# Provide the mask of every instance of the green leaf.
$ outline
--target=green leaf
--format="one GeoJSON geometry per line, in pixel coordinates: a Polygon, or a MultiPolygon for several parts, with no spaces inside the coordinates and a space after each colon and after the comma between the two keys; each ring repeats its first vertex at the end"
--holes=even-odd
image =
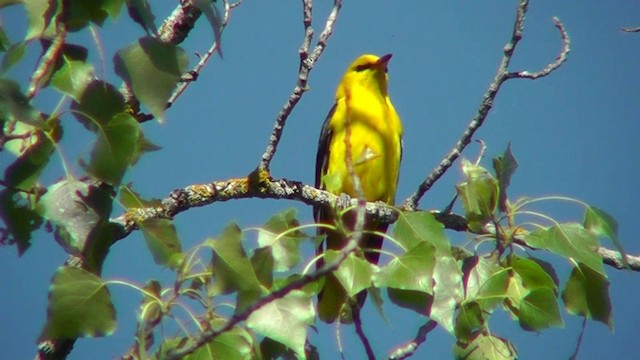
{"type": "Polygon", "coordinates": [[[113,185],[118,185],[121,181],[125,173],[133,161],[137,149],[138,139],[141,132],[140,126],[134,118],[125,113],[120,113],[113,117],[111,121],[100,129],[97,135],[97,139],[91,152],[91,158],[89,164],[83,164],[86,171],[94,176],[98,179],[113,185]]]}
{"type": "Polygon", "coordinates": [[[54,73],[51,79],[51,85],[64,94],[68,95],[73,99],[79,99],[88,85],[93,79],[93,66],[85,60],[79,60],[63,55],[62,58],[63,65],[54,73]]]}
{"type": "Polygon", "coordinates": [[[188,62],[187,54],[178,46],[165,43],[158,39],[150,37],[143,37],[136,43],[118,52],[115,58],[115,71],[121,78],[131,86],[135,95],[150,111],[157,118],[162,121],[167,103],[174,88],[187,68],[188,62]]]}
{"type": "Polygon", "coordinates": [[[77,31],[81,30],[89,25],[90,21],[101,27],[108,14],[104,7],[104,0],[93,0],[91,1],[70,1],[67,6],[68,6],[65,16],[65,21],[70,31],[77,31]]]}
{"type": "Polygon", "coordinates": [[[228,294],[237,291],[247,291],[260,289],[260,284],[252,265],[242,245],[242,233],[238,226],[232,223],[226,227],[219,239],[208,240],[205,244],[213,249],[212,270],[215,280],[215,292],[224,294],[228,294]]]}
{"type": "Polygon", "coordinates": [[[181,265],[184,255],[181,248],[181,242],[179,238],[173,221],[166,219],[157,219],[151,218],[139,223],[139,227],[143,234],[146,243],[156,263],[176,270],[181,265]]]}
{"type": "Polygon", "coordinates": [[[484,319],[482,310],[478,303],[474,302],[468,302],[462,305],[458,311],[455,324],[455,335],[458,341],[467,342],[471,340],[472,334],[484,327],[485,320],[484,319]]]}
{"type": "Polygon", "coordinates": [[[401,256],[396,257],[379,271],[373,275],[373,283],[377,288],[389,287],[407,290],[414,290],[421,291],[432,294],[433,286],[432,282],[433,274],[436,263],[436,254],[434,246],[426,242],[422,242],[401,256]]]}
{"type": "MultiPolygon", "coordinates": [[[[359,257],[352,253],[350,253],[340,266],[334,273],[334,274],[346,291],[349,297],[351,297],[368,288],[372,285],[373,265],[366,260],[359,257]]],[[[325,252],[325,260],[330,264],[338,258],[341,251],[329,250],[325,252]]]]}
{"type": "Polygon", "coordinates": [[[25,49],[28,42],[26,41],[23,41],[13,44],[7,49],[6,53],[3,57],[0,67],[0,74],[3,74],[9,70],[22,59],[25,53],[25,49]]]}
{"type": "Polygon", "coordinates": [[[61,10],[62,7],[58,1],[42,0],[30,0],[24,2],[28,23],[27,32],[25,40],[44,38],[50,39],[55,35],[56,29],[55,19],[61,10]]]}
{"type": "Polygon", "coordinates": [[[307,325],[313,324],[315,319],[315,311],[310,297],[302,291],[295,290],[283,297],[269,302],[251,314],[247,320],[248,327],[260,334],[268,337],[285,345],[295,351],[300,359],[306,359],[305,349],[305,344],[307,336],[307,325]]]}
{"type": "Polygon", "coordinates": [[[193,353],[184,357],[183,360],[207,360],[214,359],[243,360],[260,359],[260,350],[254,339],[248,331],[238,326],[222,334],[206,345],[201,347],[193,353]]]}
{"type": "Polygon", "coordinates": [[[125,3],[127,4],[128,13],[131,19],[142,27],[148,35],[157,35],[156,27],[154,22],[155,18],[151,10],[151,6],[147,0],[129,0],[125,3]]]}
{"type": "Polygon", "coordinates": [[[293,229],[299,226],[299,222],[296,217],[296,209],[288,209],[271,217],[258,232],[258,245],[261,247],[271,247],[274,261],[274,265],[275,271],[286,271],[291,269],[298,264],[301,260],[300,252],[299,248],[302,241],[309,237],[301,231],[293,229]]]}
{"type": "Polygon", "coordinates": [[[72,114],[89,130],[96,133],[101,127],[105,126],[118,114],[126,111],[125,101],[121,93],[111,84],[99,80],[95,80],[87,85],[79,100],[71,102],[72,114]]]}
{"type": "Polygon", "coordinates": [[[433,303],[433,296],[422,291],[409,290],[405,290],[393,288],[387,288],[387,293],[391,302],[401,307],[409,309],[414,311],[421,315],[426,316],[428,315],[428,311],[431,307],[433,303]]]}
{"type": "Polygon", "coordinates": [[[475,299],[480,305],[484,311],[491,311],[506,298],[511,276],[508,270],[497,266],[494,271],[480,286],[475,297],[475,299]]]}
{"type": "Polygon", "coordinates": [[[32,208],[22,194],[10,189],[5,189],[0,192],[0,218],[4,222],[6,231],[10,234],[12,241],[15,241],[20,257],[31,245],[30,241],[32,232],[38,229],[42,225],[43,221],[42,217],[32,208]]]}
{"type": "Polygon", "coordinates": [[[485,168],[471,163],[467,160],[462,160],[462,170],[466,177],[466,181],[456,186],[458,196],[461,198],[469,228],[475,231],[480,231],[488,221],[492,219],[498,200],[498,182],[485,168]]]}
{"type": "Polygon", "coordinates": [[[34,141],[30,143],[19,157],[5,169],[4,178],[7,185],[15,189],[30,190],[37,184],[41,174],[48,163],[55,148],[54,144],[49,136],[40,131],[36,131],[33,137],[34,141]]]}
{"type": "Polygon", "coordinates": [[[518,358],[517,352],[514,346],[506,339],[488,334],[484,334],[480,331],[473,333],[471,342],[466,342],[458,341],[454,346],[454,357],[458,360],[514,360],[518,358]]]}
{"type": "Polygon", "coordinates": [[[58,269],[53,279],[49,294],[49,302],[47,312],[48,316],[43,335],[48,338],[59,339],[71,339],[81,337],[92,337],[109,335],[114,332],[116,327],[115,316],[115,309],[111,301],[109,292],[101,278],[79,268],[63,266],[58,269]]]}
{"type": "Polygon", "coordinates": [[[557,298],[552,290],[544,287],[534,289],[526,296],[521,301],[519,309],[519,321],[520,325],[524,330],[531,331],[539,331],[552,326],[557,327],[563,327],[564,324],[560,315],[557,298]]]}
{"type": "Polygon", "coordinates": [[[455,259],[450,255],[439,254],[434,271],[433,281],[436,283],[433,288],[434,298],[429,316],[436,321],[445,329],[451,333],[454,333],[454,329],[453,320],[456,307],[463,298],[462,279],[462,274],[455,259]]]}
{"type": "Polygon", "coordinates": [[[264,337],[260,344],[260,349],[262,353],[263,359],[295,359],[296,357],[295,352],[281,343],[274,340],[268,337],[264,337]]]}
{"type": "Polygon", "coordinates": [[[579,264],[579,266],[574,268],[562,294],[565,307],[570,314],[583,316],[603,323],[613,330],[613,321],[611,301],[609,295],[609,283],[606,277],[583,264],[579,264]]]}
{"type": "Polygon", "coordinates": [[[21,92],[18,84],[14,81],[0,78],[0,117],[9,122],[19,121],[44,130],[49,129],[38,111],[29,104],[29,99],[21,92]]]}
{"type": "Polygon", "coordinates": [[[408,251],[422,242],[426,242],[434,246],[436,250],[445,254],[450,253],[450,244],[444,233],[444,227],[441,222],[436,221],[434,215],[428,212],[410,212],[406,213],[402,213],[395,225],[393,231],[393,238],[397,241],[408,251]]]}
{"type": "Polygon", "coordinates": [[[507,189],[510,184],[510,181],[518,166],[518,162],[512,154],[510,145],[509,143],[503,155],[493,159],[493,167],[497,177],[499,190],[498,203],[499,210],[503,212],[507,212],[507,189]]]}
{"type": "Polygon", "coordinates": [[[213,31],[214,35],[214,39],[217,45],[218,52],[222,59],[221,34],[223,27],[223,14],[218,10],[216,6],[215,1],[207,0],[192,0],[192,4],[201,10],[209,22],[213,31]]]}
{"type": "Polygon", "coordinates": [[[264,247],[255,250],[251,258],[251,264],[254,270],[259,281],[265,288],[272,289],[273,283],[274,259],[271,247],[264,247]]]}
{"type": "Polygon", "coordinates": [[[111,18],[115,20],[118,17],[123,5],[125,2],[125,0],[103,0],[102,3],[102,9],[108,13],[111,18]]]}
{"type": "Polygon", "coordinates": [[[605,276],[603,268],[602,259],[596,250],[599,245],[599,241],[595,235],[578,224],[569,223],[557,225],[531,233],[524,238],[526,244],[535,248],[544,249],[551,251],[559,255],[574,259],[585,264],[605,276]]]}
{"type": "Polygon", "coordinates": [[[462,267],[463,277],[463,281],[465,292],[465,299],[476,299],[479,293],[479,291],[492,276],[493,274],[502,269],[493,262],[484,257],[480,257],[476,255],[465,260],[462,267]]]}
{"type": "Polygon", "coordinates": [[[510,257],[511,265],[514,271],[521,277],[523,286],[528,289],[531,290],[542,287],[551,289],[555,293],[557,294],[557,285],[551,275],[548,274],[543,267],[536,262],[530,259],[514,255],[510,257]]]}
{"type": "Polygon", "coordinates": [[[161,200],[157,199],[146,200],[138,193],[132,189],[132,184],[130,183],[120,187],[120,198],[119,196],[120,204],[127,209],[138,208],[143,208],[158,207],[162,205],[161,200]]]}
{"type": "Polygon", "coordinates": [[[620,253],[622,261],[625,266],[628,266],[627,255],[618,237],[618,225],[616,220],[610,215],[604,211],[595,207],[589,206],[586,210],[583,223],[585,228],[591,231],[598,236],[607,238],[612,241],[615,247],[620,253]]]}
{"type": "Polygon", "coordinates": [[[64,248],[67,253],[78,255],[82,253],[91,237],[99,235],[94,232],[99,225],[108,220],[112,208],[111,193],[110,189],[106,187],[99,187],[76,180],[63,180],[50,186],[45,194],[40,200],[37,207],[38,212],[55,226],[55,237],[59,244],[64,248]]]}

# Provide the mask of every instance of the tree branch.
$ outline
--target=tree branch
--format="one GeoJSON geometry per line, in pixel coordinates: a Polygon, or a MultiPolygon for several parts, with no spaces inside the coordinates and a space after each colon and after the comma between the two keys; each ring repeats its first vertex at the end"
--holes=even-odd
{"type": "Polygon", "coordinates": [[[417,334],[415,338],[407,344],[392,351],[388,358],[390,360],[400,360],[405,359],[413,355],[419,346],[426,341],[426,338],[429,332],[430,332],[439,324],[435,321],[430,319],[427,323],[420,327],[417,334]]]}
{"type": "Polygon", "coordinates": [[[287,119],[307,89],[308,77],[316,62],[322,54],[333,31],[333,27],[338,16],[342,2],[341,0],[334,0],[334,4],[332,9],[326,20],[325,27],[318,39],[317,44],[310,55],[308,50],[313,36],[313,29],[311,28],[312,18],[312,0],[302,0],[303,8],[303,22],[305,31],[302,45],[299,50],[300,61],[296,86],[289,98],[277,116],[267,147],[261,158],[258,168],[259,171],[268,171],[270,163],[274,156],[283,132],[287,119]]]}
{"type": "Polygon", "coordinates": [[[564,62],[569,51],[569,38],[563,26],[556,17],[553,22],[560,31],[563,42],[563,47],[556,61],[540,72],[531,74],[527,72],[509,73],[508,68],[515,49],[522,37],[525,17],[528,7],[528,0],[520,0],[512,33],[511,38],[504,48],[504,54],[493,81],[489,86],[475,115],[453,148],[431,172],[410,197],[406,199],[401,207],[404,210],[415,210],[418,206],[418,202],[433,185],[453,164],[471,141],[475,133],[483,124],[491,109],[500,88],[505,81],[514,78],[526,78],[533,79],[547,75],[556,69],[564,62]]]}

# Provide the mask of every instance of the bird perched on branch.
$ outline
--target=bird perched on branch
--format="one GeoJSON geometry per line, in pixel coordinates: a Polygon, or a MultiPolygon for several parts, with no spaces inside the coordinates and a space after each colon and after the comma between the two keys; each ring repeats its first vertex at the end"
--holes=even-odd
{"type": "MultiPolygon", "coordinates": [[[[388,54],[381,57],[366,54],[359,57],[350,65],[337,88],[335,103],[329,112],[323,125],[319,140],[316,164],[315,186],[337,195],[342,193],[370,201],[382,201],[390,205],[394,204],[402,151],[402,125],[388,95],[388,84],[387,65],[392,55],[388,54]]],[[[344,288],[335,275],[331,274],[326,277],[325,285],[319,295],[318,306],[319,318],[330,324],[339,318],[344,322],[350,321],[344,315],[343,310],[350,310],[352,306],[357,306],[356,312],[362,307],[366,298],[366,290],[359,293],[354,301],[350,301],[344,288]]],[[[366,216],[359,244],[365,259],[371,263],[377,264],[383,237],[371,232],[386,232],[388,225],[366,216]]],[[[335,210],[329,207],[315,206],[314,211],[315,222],[332,225],[341,224],[349,231],[354,229],[356,211],[348,211],[338,223],[335,210]]],[[[321,254],[327,249],[339,250],[346,245],[348,238],[344,231],[330,230],[325,227],[318,227],[318,233],[327,237],[318,247],[316,253],[321,254]]],[[[322,257],[318,262],[319,268],[325,263],[322,257]]]]}

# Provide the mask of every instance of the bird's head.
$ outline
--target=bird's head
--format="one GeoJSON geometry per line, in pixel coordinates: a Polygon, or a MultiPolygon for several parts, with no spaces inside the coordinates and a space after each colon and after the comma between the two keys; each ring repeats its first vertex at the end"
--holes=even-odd
{"type": "Polygon", "coordinates": [[[369,54],[365,54],[357,58],[349,67],[345,73],[337,91],[336,98],[342,98],[352,87],[359,86],[378,92],[385,96],[387,95],[387,85],[388,81],[387,70],[387,65],[393,54],[388,54],[381,57],[369,54]]]}

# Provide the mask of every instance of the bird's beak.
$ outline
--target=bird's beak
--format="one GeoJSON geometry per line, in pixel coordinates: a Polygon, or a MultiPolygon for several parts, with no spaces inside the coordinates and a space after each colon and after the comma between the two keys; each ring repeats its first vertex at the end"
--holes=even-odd
{"type": "Polygon", "coordinates": [[[376,66],[380,68],[386,68],[388,63],[392,56],[392,54],[386,54],[378,59],[376,63],[376,66]]]}

